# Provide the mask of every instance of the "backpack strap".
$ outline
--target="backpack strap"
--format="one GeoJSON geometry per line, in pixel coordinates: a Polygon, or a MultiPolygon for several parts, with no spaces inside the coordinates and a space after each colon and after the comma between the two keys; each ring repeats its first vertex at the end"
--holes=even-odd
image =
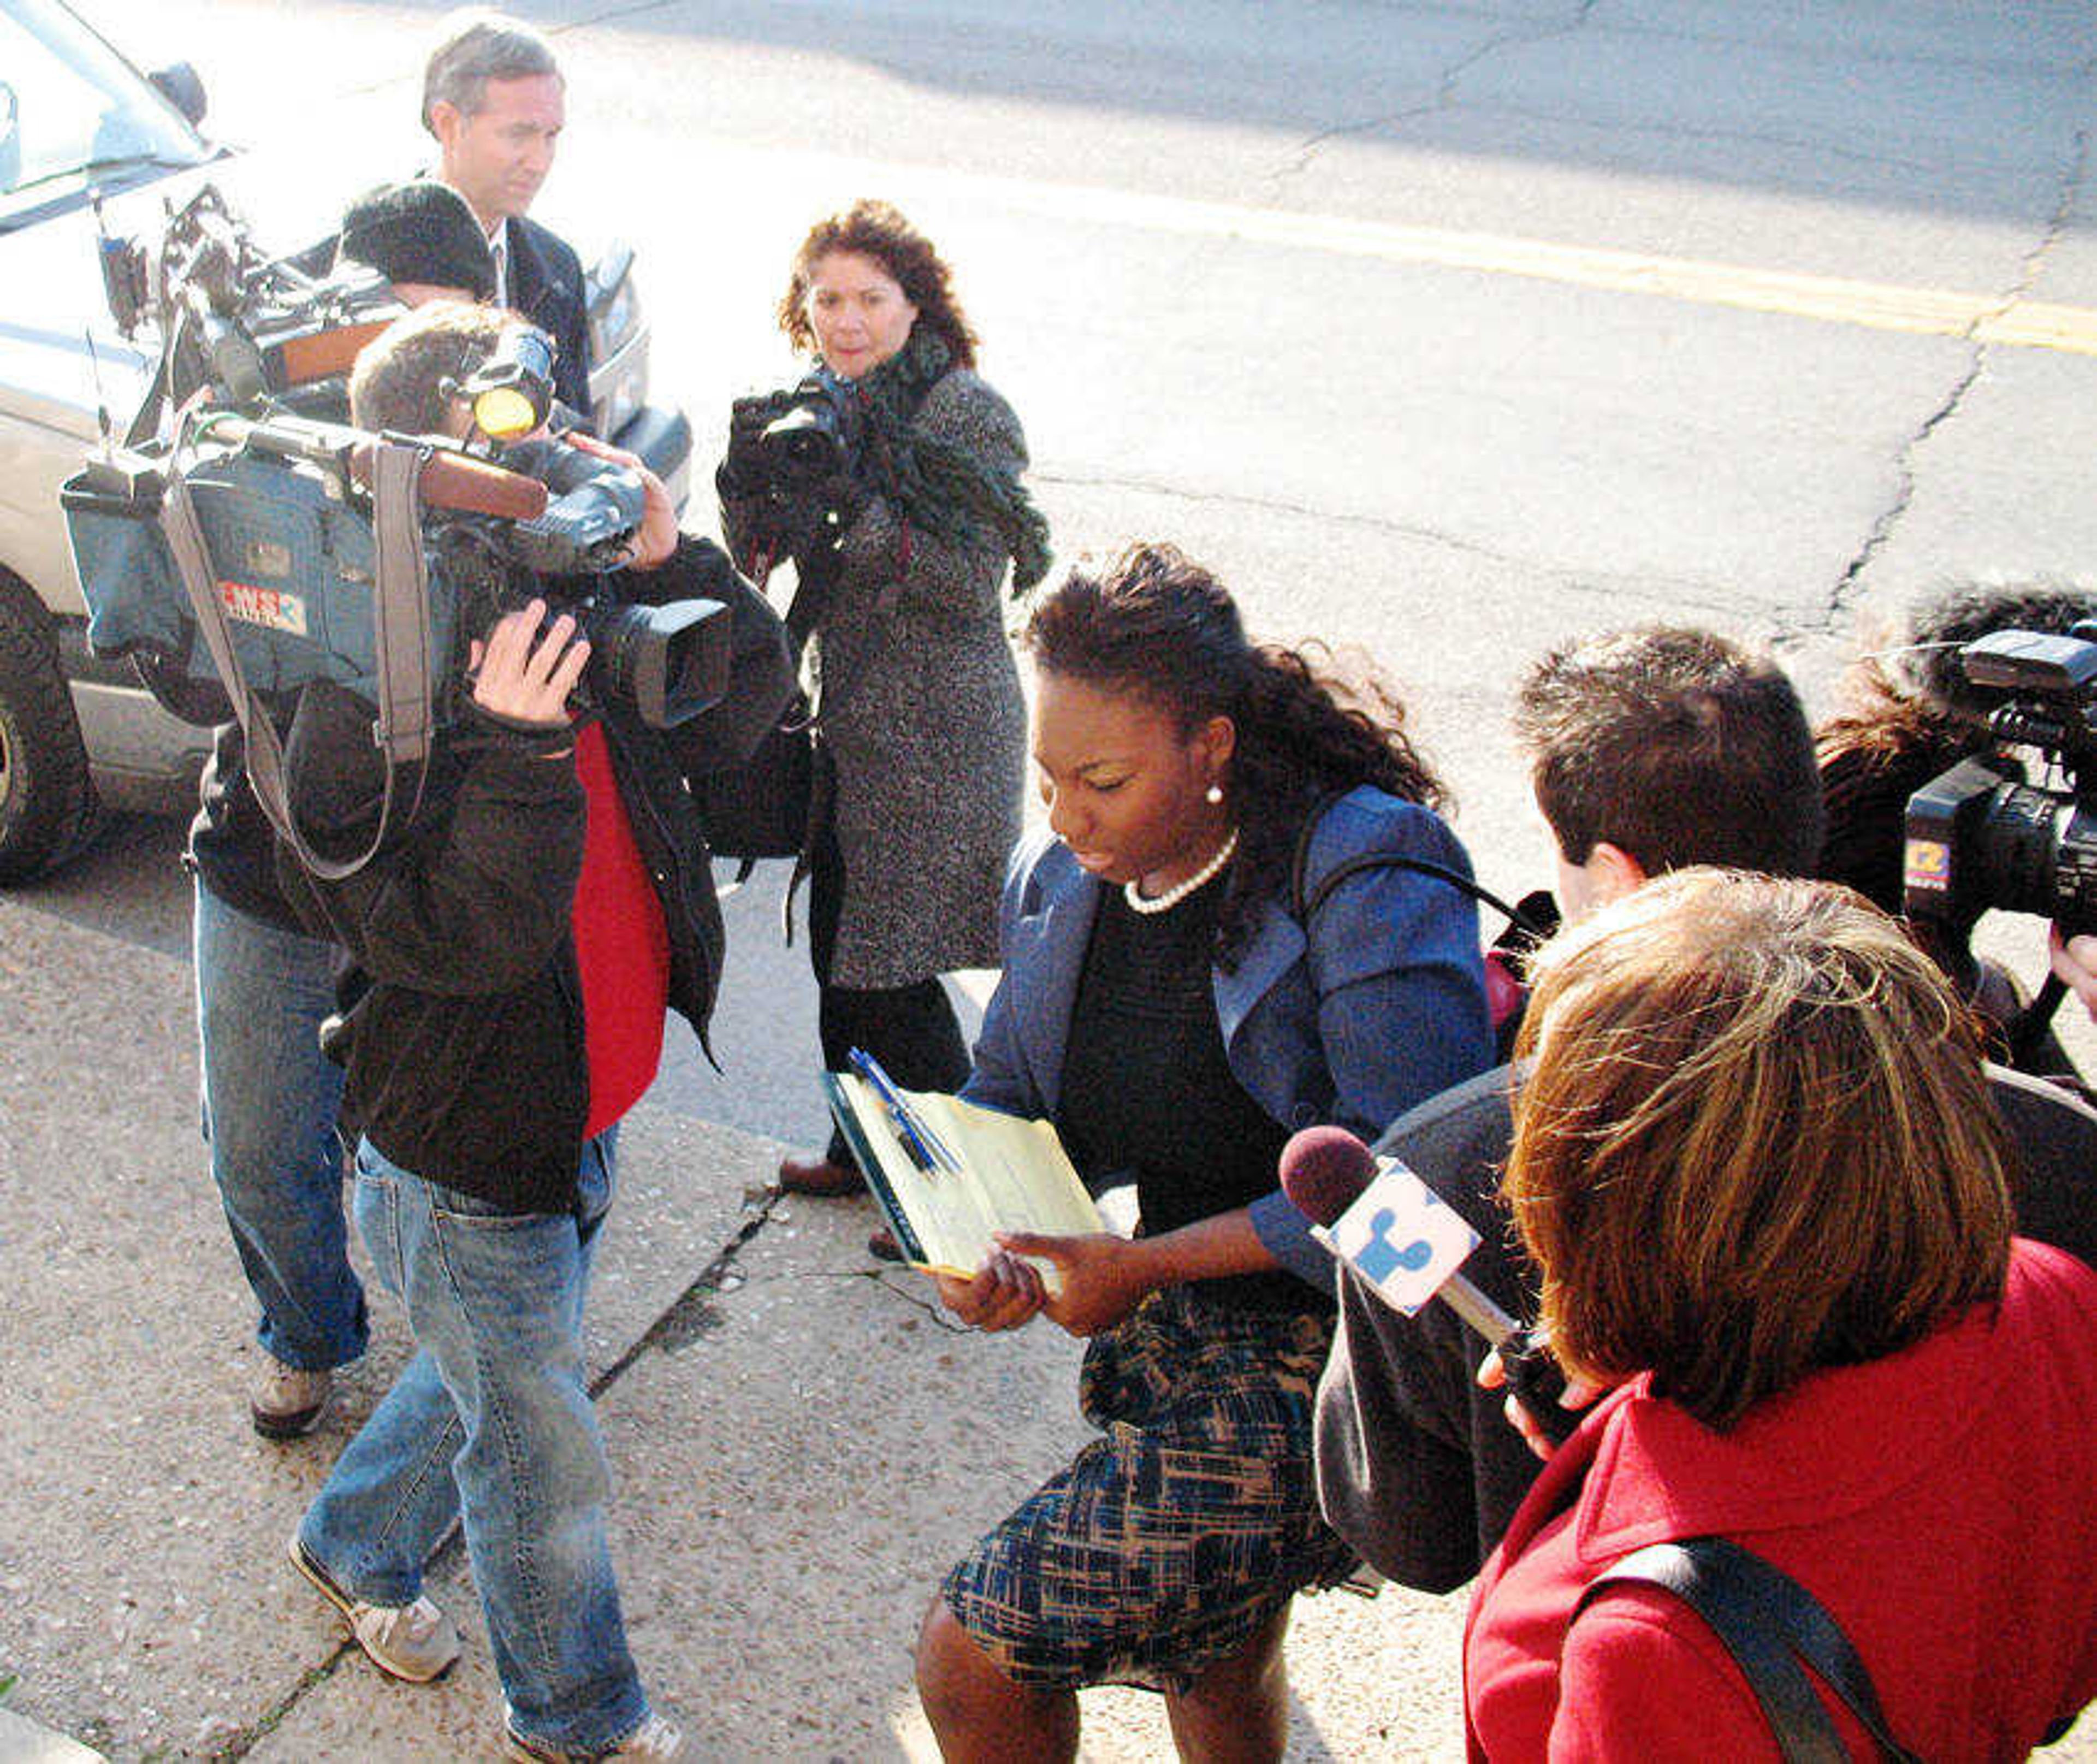
{"type": "Polygon", "coordinates": [[[1329,808],[1348,792],[1339,789],[1320,798],[1307,817],[1295,843],[1291,869],[1290,903],[1293,917],[1307,931],[1312,918],[1337,888],[1356,876],[1377,869],[1400,869],[1434,878],[1506,917],[1510,930],[1496,940],[1486,955],[1487,1000],[1496,1059],[1503,1064],[1512,1057],[1527,996],[1513,963],[1499,952],[1531,947],[1549,936],[1556,926],[1528,910],[1537,900],[1551,906],[1548,895],[1531,895],[1519,906],[1511,905],[1457,869],[1429,860],[1391,852],[1361,852],[1342,860],[1312,888],[1308,886],[1309,851],[1316,829],[1329,808]]]}
{"type": "Polygon", "coordinates": [[[1549,930],[1452,867],[1425,859],[1391,852],[1364,852],[1346,859],[1321,878],[1315,888],[1308,887],[1309,853],[1315,832],[1329,809],[1351,790],[1351,786],[1329,792],[1319,799],[1306,818],[1296,843],[1292,861],[1290,895],[1292,914],[1299,925],[1307,926],[1337,888],[1355,876],[1381,868],[1402,869],[1434,878],[1499,913],[1524,933],[1540,941],[1549,930]]]}
{"type": "Polygon", "coordinates": [[[1920,1764],[1893,1737],[1867,1669],[1838,1623],[1804,1587],[1753,1553],[1723,1538],[1707,1536],[1651,1546],[1632,1553],[1590,1582],[1575,1609],[1574,1617],[1593,1600],[1622,1586],[1655,1585],[1676,1595],[1704,1621],[1731,1654],[1753,1692],[1787,1764],[1846,1764],[1849,1757],[1822,1698],[1804,1669],[1808,1666],[1870,1732],[1890,1764],[1920,1764]]]}

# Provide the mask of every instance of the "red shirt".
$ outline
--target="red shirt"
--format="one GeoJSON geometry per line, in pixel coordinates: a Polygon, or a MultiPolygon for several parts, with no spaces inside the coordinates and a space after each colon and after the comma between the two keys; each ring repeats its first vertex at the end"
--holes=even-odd
{"type": "MultiPolygon", "coordinates": [[[[2097,1273],[2060,1251],[2016,1239],[2003,1303],[1972,1310],[1903,1352],[1861,1366],[1829,1368],[1756,1407],[1727,1434],[1714,1433],[1637,1379],[1606,1399],[1548,1464],[1482,1574],[1471,1606],[1464,1648],[1465,1709],[1473,1757],[1526,1759],[1762,1760],[1779,1756],[1766,1724],[1731,1657],[1688,1607],[1657,1588],[1612,1591],[1567,1624],[1581,1590],[1604,1567],[1644,1545],[1707,1534],[1728,1536],[1805,1585],[1844,1628],[1871,1675],[1893,1733],[1912,1753],[1939,1761],[2024,1758],[2050,1723],[2097,1695],[2097,1273]]],[[[1836,1725],[1856,1758],[1878,1754],[1843,1710],[1836,1725]]]]}
{"type": "Polygon", "coordinates": [[[618,1122],[648,1089],[659,1066],[668,991],[670,949],[661,904],[632,832],[602,727],[593,722],[578,730],[574,756],[588,804],[584,857],[574,900],[572,929],[581,981],[589,1103],[584,1136],[593,1136],[618,1122]]]}

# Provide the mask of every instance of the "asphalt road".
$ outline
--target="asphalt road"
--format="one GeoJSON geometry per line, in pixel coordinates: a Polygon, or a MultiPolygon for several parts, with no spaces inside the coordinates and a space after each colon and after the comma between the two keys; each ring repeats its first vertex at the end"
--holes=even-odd
{"type": "MultiPolygon", "coordinates": [[[[864,192],[898,199],[943,246],[985,340],[984,365],[1027,422],[1036,486],[1066,557],[1139,535],[1171,537],[1219,569],[1265,633],[1364,644],[1402,680],[1486,880],[1517,893],[1548,873],[1503,725],[1509,682],[1550,641],[1653,616],[1705,622],[1776,645],[1821,705],[1860,615],[1947,577],[2097,570],[2097,500],[2088,492],[2097,408],[2097,230],[2088,162],[2097,106],[2097,18],[2086,5],[1634,0],[1434,6],[1298,0],[1018,4],[992,0],[804,3],[532,4],[518,9],[554,29],[570,74],[570,132],[538,212],[586,247],[616,234],[636,245],[656,334],[658,389],[693,412],[707,473],[729,396],[791,375],[768,318],[791,245],[814,215],[864,192]]],[[[186,55],[204,74],[217,134],[253,147],[259,203],[303,238],[351,191],[421,163],[415,72],[431,6],[94,0],[81,7],[143,63],[186,55]]],[[[732,970],[716,1040],[725,1079],[681,1044],[657,1095],[680,1111],[793,1140],[813,1135],[812,987],[776,932],[777,879],[731,903],[732,970]]],[[[54,912],[172,945],[185,935],[183,887],[164,828],[125,823],[107,847],[33,891],[54,912]]]]}

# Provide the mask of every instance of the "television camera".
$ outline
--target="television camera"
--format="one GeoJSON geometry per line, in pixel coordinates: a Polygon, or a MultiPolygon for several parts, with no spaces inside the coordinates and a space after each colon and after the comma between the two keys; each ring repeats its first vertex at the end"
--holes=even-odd
{"type": "Polygon", "coordinates": [[[169,220],[158,252],[105,238],[102,263],[112,314],[129,335],[150,318],[161,350],[153,386],[120,447],[108,440],[64,489],[63,500],[97,654],[129,656],[156,698],[186,720],[215,723],[242,713],[246,692],[279,717],[303,685],[325,677],[378,704],[399,698],[386,681],[375,462],[385,450],[413,448],[418,462],[408,496],[420,555],[391,568],[414,577],[418,674],[431,723],[447,722],[460,703],[467,647],[505,610],[536,595],[573,614],[593,647],[581,696],[631,703],[648,723],[672,727],[713,703],[726,685],[728,628],[717,601],[635,605],[613,575],[642,518],[644,485],[632,471],[537,433],[552,408],[553,344],[540,331],[511,325],[495,356],[455,389],[484,427],[484,448],[365,434],[344,426],[347,374],[357,356],[401,310],[384,282],[353,264],[321,275],[308,260],[265,258],[208,186],[169,220]],[[195,545],[169,544],[173,517],[195,529],[195,545]]]}
{"type": "Polygon", "coordinates": [[[2066,636],[2024,630],[1996,632],[1962,647],[1957,662],[1968,683],[1995,700],[1988,720],[1998,749],[2033,748],[2064,781],[2062,787],[2028,781],[2016,759],[2002,752],[1962,760],[1912,794],[1905,812],[1905,908],[1911,917],[1963,939],[1985,910],[1993,908],[2047,917],[2066,935],[2097,931],[2097,624],[2081,624],[2066,636]]]}

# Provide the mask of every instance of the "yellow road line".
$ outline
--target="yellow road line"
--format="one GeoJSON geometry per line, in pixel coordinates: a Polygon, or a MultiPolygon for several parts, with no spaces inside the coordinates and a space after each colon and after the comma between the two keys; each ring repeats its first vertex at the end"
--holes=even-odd
{"type": "Polygon", "coordinates": [[[1602,290],[1742,309],[1901,332],[1968,338],[1990,344],[2097,355],[2097,309],[1972,293],[1832,278],[1492,234],[1031,184],[1018,201],[1065,216],[1220,235],[1335,253],[1550,281],[1602,290]]]}
{"type": "Polygon", "coordinates": [[[1007,209],[1079,225],[1118,225],[1140,230],[1241,239],[1288,248],[1523,278],[1695,304],[1724,306],[1902,333],[1963,338],[1997,345],[2097,356],[2097,309],[1789,272],[1471,231],[1345,218],[923,165],[877,162],[816,151],[751,151],[716,144],[722,155],[746,155],[773,180],[787,163],[825,188],[880,188],[906,204],[920,196],[1007,209]]]}

